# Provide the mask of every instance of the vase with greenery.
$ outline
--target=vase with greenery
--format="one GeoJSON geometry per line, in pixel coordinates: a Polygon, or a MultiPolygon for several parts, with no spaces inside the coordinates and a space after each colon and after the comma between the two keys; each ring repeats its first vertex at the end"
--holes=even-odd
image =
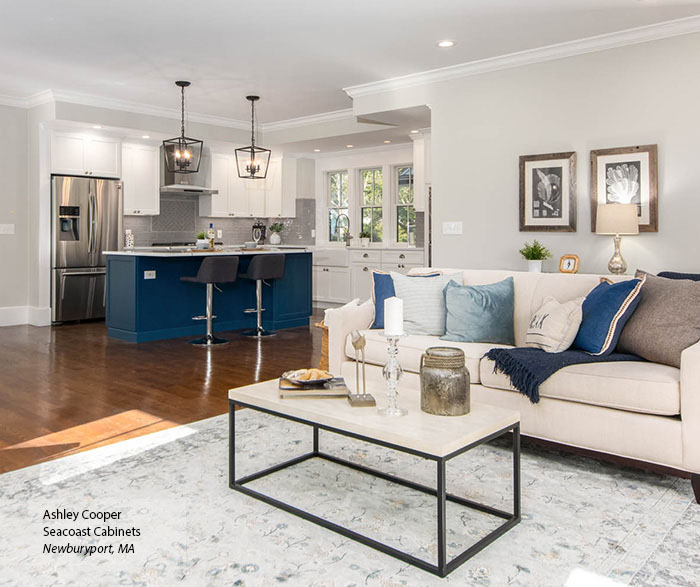
{"type": "Polygon", "coordinates": [[[205,249],[209,247],[209,241],[208,241],[206,233],[202,231],[197,234],[197,240],[196,244],[197,248],[204,249],[205,249]]]}
{"type": "Polygon", "coordinates": [[[528,261],[528,271],[533,272],[542,272],[542,261],[552,257],[551,251],[537,240],[534,240],[532,244],[526,242],[519,252],[523,258],[528,261]]]}
{"type": "Polygon", "coordinates": [[[278,245],[282,242],[280,234],[284,229],[284,224],[276,222],[269,225],[270,237],[270,244],[278,245]]]}
{"type": "Polygon", "coordinates": [[[362,230],[359,234],[360,243],[361,247],[365,248],[369,247],[371,237],[371,233],[370,232],[366,230],[362,230]]]}

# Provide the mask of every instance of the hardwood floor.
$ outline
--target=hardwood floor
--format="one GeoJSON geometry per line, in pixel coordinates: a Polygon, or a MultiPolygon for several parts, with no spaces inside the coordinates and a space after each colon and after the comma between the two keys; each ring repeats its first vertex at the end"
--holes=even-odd
{"type": "MultiPolygon", "coordinates": [[[[320,331],[312,326],[281,331],[275,336],[260,340],[245,338],[233,332],[221,333],[231,343],[211,350],[187,345],[188,338],[137,344],[107,338],[104,322],[47,327],[18,326],[0,328],[0,473],[72,453],[228,412],[227,389],[277,377],[285,370],[319,364],[321,343],[320,331]]],[[[322,312],[316,312],[310,323],[322,320],[322,312]]]]}

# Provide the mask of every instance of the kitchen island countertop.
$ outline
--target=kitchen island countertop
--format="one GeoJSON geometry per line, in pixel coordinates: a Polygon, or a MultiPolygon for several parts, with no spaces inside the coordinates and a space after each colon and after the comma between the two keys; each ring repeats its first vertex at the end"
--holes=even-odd
{"type": "Polygon", "coordinates": [[[142,248],[127,249],[120,251],[104,251],[104,255],[156,257],[202,257],[212,255],[243,255],[247,256],[265,254],[285,254],[304,253],[309,251],[304,247],[286,247],[282,248],[274,247],[267,247],[252,249],[245,249],[230,247],[226,247],[216,248],[212,250],[208,249],[201,249],[178,247],[140,247],[142,248]]]}

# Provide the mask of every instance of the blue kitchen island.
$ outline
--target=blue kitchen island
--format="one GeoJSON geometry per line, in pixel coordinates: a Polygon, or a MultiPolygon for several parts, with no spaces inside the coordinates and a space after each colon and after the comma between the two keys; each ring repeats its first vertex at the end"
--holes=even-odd
{"type": "MultiPolygon", "coordinates": [[[[305,249],[263,249],[252,251],[230,249],[201,252],[193,251],[145,249],[141,250],[107,252],[106,305],[106,321],[108,336],[131,342],[145,342],[178,337],[204,335],[207,322],[192,318],[205,314],[205,286],[197,283],[181,282],[180,277],[196,275],[202,260],[208,255],[236,255],[240,257],[239,274],[245,273],[253,256],[260,254],[286,254],[284,278],[263,286],[263,324],[266,329],[277,330],[308,325],[312,309],[312,254],[305,249]]],[[[239,278],[235,283],[219,284],[220,291],[214,290],[214,332],[254,328],[256,315],[243,311],[256,306],[255,282],[239,278]]]]}

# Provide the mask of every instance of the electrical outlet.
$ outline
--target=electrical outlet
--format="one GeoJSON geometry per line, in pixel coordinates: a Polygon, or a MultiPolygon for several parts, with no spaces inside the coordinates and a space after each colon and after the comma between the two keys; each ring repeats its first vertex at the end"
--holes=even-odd
{"type": "Polygon", "coordinates": [[[463,223],[460,221],[452,221],[448,222],[442,222],[442,235],[459,235],[463,234],[463,223]]]}
{"type": "Polygon", "coordinates": [[[223,230],[221,229],[217,229],[216,232],[216,237],[219,238],[223,238],[223,230]]]}
{"type": "Polygon", "coordinates": [[[316,237],[316,231],[317,230],[313,229],[311,231],[311,237],[314,238],[316,237]]]}
{"type": "Polygon", "coordinates": [[[147,270],[145,271],[144,272],[144,279],[147,280],[152,279],[156,279],[156,270],[147,270]]]}
{"type": "Polygon", "coordinates": [[[15,225],[13,224],[0,224],[0,234],[11,235],[15,234],[15,225]]]}

